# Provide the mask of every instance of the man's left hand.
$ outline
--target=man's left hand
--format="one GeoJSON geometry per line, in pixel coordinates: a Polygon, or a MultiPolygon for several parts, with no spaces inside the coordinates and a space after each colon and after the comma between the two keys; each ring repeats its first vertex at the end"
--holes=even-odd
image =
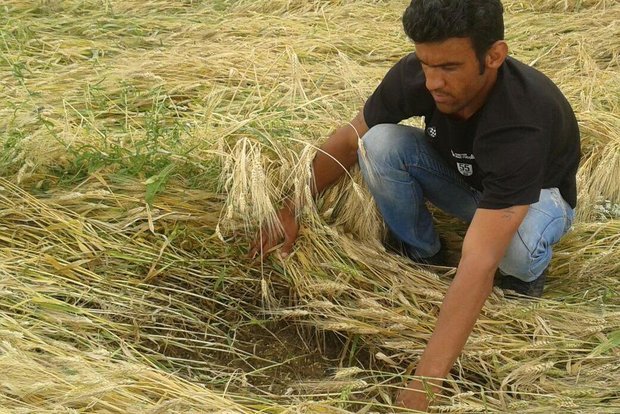
{"type": "MultiPolygon", "coordinates": [[[[408,384],[406,388],[401,390],[398,394],[396,400],[396,406],[399,407],[426,412],[430,403],[427,392],[425,391],[423,383],[419,380],[415,379],[408,384]]],[[[436,387],[433,387],[433,392],[437,392],[436,387]]]]}

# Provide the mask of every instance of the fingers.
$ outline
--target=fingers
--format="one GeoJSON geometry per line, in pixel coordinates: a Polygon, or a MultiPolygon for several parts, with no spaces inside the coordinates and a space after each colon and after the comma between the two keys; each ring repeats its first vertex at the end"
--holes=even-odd
{"type": "Polygon", "coordinates": [[[266,259],[268,256],[282,246],[282,244],[277,244],[273,240],[268,243],[263,244],[259,247],[250,252],[248,255],[251,260],[255,260],[259,258],[262,260],[266,259]]]}
{"type": "Polygon", "coordinates": [[[290,254],[292,250],[297,237],[298,232],[298,228],[296,224],[295,224],[285,232],[285,239],[283,244],[281,248],[281,254],[282,258],[287,258],[290,254]]]}
{"type": "Polygon", "coordinates": [[[252,260],[259,258],[264,259],[275,250],[278,246],[280,236],[272,234],[268,231],[262,228],[257,235],[254,241],[251,245],[250,249],[248,253],[248,258],[252,260]]]}
{"type": "Polygon", "coordinates": [[[294,242],[294,240],[285,240],[280,250],[281,252],[281,257],[283,258],[287,258],[290,254],[292,250],[294,242]]]}
{"type": "Polygon", "coordinates": [[[254,259],[258,251],[260,246],[262,246],[263,242],[261,234],[259,233],[254,239],[250,246],[247,256],[250,259],[254,259]]]}
{"type": "Polygon", "coordinates": [[[254,241],[251,245],[248,253],[248,257],[253,260],[259,257],[264,260],[271,253],[279,247],[281,248],[281,254],[283,258],[289,257],[297,237],[298,229],[298,225],[293,212],[290,207],[284,207],[278,213],[278,219],[282,227],[278,228],[269,227],[265,225],[261,227],[254,241]],[[280,247],[279,244],[284,238],[284,242],[280,247]]]}
{"type": "Polygon", "coordinates": [[[254,260],[260,251],[262,257],[264,251],[264,247],[268,240],[268,236],[263,229],[260,229],[251,245],[247,256],[250,259],[254,260]]]}
{"type": "Polygon", "coordinates": [[[256,257],[258,250],[257,244],[255,241],[250,247],[250,248],[247,254],[247,258],[251,260],[254,260],[256,257]]]}
{"type": "Polygon", "coordinates": [[[286,234],[284,238],[284,243],[280,243],[281,239],[281,236],[274,237],[273,235],[262,232],[256,238],[254,242],[253,242],[247,255],[249,259],[254,260],[258,258],[265,259],[273,252],[280,249],[282,258],[285,258],[289,256],[291,252],[296,239],[296,234],[286,234]]]}
{"type": "Polygon", "coordinates": [[[264,234],[259,234],[252,245],[250,250],[248,254],[248,257],[253,260],[260,256],[263,260],[268,254],[269,246],[271,244],[268,236],[264,234]]]}

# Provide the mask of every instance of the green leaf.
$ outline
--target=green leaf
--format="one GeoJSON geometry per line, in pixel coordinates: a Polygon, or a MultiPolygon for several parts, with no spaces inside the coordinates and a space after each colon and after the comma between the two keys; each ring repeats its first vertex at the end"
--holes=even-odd
{"type": "Polygon", "coordinates": [[[611,350],[620,346],[620,329],[607,335],[607,340],[602,343],[595,348],[589,356],[596,356],[601,355],[611,350]]]}
{"type": "Polygon", "coordinates": [[[169,164],[161,171],[157,174],[150,177],[143,183],[146,184],[146,189],[145,200],[147,204],[152,205],[155,195],[163,189],[170,175],[173,171],[175,167],[173,164],[169,164]]]}

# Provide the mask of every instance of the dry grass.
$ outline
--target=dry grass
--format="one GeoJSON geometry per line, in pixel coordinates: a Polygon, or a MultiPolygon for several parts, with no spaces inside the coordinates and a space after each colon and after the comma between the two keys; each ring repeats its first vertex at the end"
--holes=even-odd
{"type": "MultiPolygon", "coordinates": [[[[319,143],[332,128],[352,117],[392,62],[411,49],[397,22],[406,2],[334,1],[67,1],[63,2],[6,0],[0,7],[0,135],[2,139],[0,213],[0,412],[142,412],[297,413],[388,412],[395,390],[407,379],[431,332],[439,306],[454,268],[422,269],[384,252],[378,240],[383,226],[356,171],[315,204],[308,202],[309,163],[319,143]],[[285,260],[275,256],[264,263],[251,263],[242,256],[256,226],[271,223],[282,196],[291,192],[304,204],[302,231],[293,256],[285,260]],[[295,378],[275,378],[278,367],[293,366],[299,355],[264,355],[251,335],[257,329],[288,345],[277,325],[297,325],[310,355],[340,354],[323,362],[328,371],[318,379],[302,369],[295,378]]],[[[576,110],[582,132],[584,160],[579,172],[580,208],[574,230],[557,246],[545,300],[527,302],[506,299],[499,290],[492,295],[434,410],[438,412],[618,412],[620,408],[620,302],[618,298],[620,267],[620,83],[620,7],[615,1],[506,1],[508,38],[513,55],[547,73],[564,91],[576,110]]],[[[438,214],[440,229],[457,245],[464,225],[438,214]]]]}

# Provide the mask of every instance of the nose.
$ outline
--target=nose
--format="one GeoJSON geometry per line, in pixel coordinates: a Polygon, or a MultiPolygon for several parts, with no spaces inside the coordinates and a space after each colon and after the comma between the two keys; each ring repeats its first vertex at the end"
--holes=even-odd
{"type": "Polygon", "coordinates": [[[445,86],[445,82],[441,73],[438,68],[429,68],[424,71],[425,76],[426,80],[426,86],[429,91],[433,91],[440,90],[445,86]]]}

